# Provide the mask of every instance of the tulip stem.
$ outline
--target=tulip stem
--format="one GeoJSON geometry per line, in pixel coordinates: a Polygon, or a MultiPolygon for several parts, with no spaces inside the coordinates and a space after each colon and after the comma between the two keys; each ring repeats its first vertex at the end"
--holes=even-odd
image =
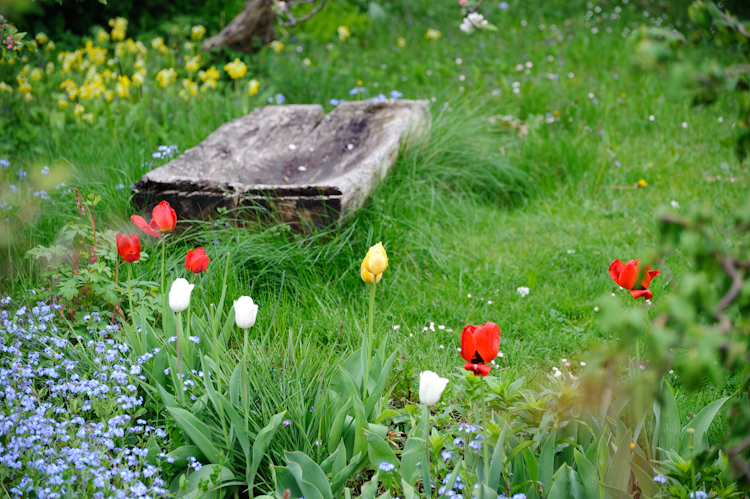
{"type": "Polygon", "coordinates": [[[166,324],[165,317],[166,319],[166,300],[165,277],[165,237],[162,233],[162,251],[161,274],[161,283],[163,314],[163,323],[166,324]]]}
{"type": "Polygon", "coordinates": [[[482,417],[483,421],[483,440],[482,444],[483,450],[484,455],[485,483],[487,483],[489,476],[489,461],[488,446],[489,442],[487,436],[487,422],[485,406],[485,381],[483,376],[480,380],[481,398],[481,405],[480,403],[482,417]]]}
{"type": "Polygon", "coordinates": [[[245,429],[247,430],[249,422],[249,405],[247,373],[248,368],[247,364],[248,342],[248,330],[247,327],[244,331],[244,340],[243,363],[243,390],[245,425],[245,429]]]}
{"type": "MultiPolygon", "coordinates": [[[[129,312],[132,324],[134,324],[134,311],[132,301],[132,290],[131,286],[132,280],[132,263],[128,263],[127,267],[128,269],[128,297],[130,310],[129,312]]],[[[148,346],[143,345],[144,350],[148,346]]]]}
{"type": "Polygon", "coordinates": [[[430,476],[430,459],[429,440],[431,429],[430,412],[427,405],[423,405],[423,418],[426,422],[425,447],[425,458],[422,464],[422,469],[423,491],[425,497],[431,498],[432,494],[430,476]]]}
{"type": "Polygon", "coordinates": [[[184,384],[184,380],[182,372],[181,359],[180,343],[181,327],[181,312],[176,312],[176,351],[178,371],[178,378],[180,381],[179,386],[175,387],[179,394],[181,401],[183,398],[183,394],[182,385],[184,384]]]}
{"type": "Polygon", "coordinates": [[[367,357],[366,364],[366,369],[364,375],[363,400],[367,397],[368,385],[369,381],[370,365],[372,345],[372,341],[374,322],[375,295],[376,289],[376,282],[372,282],[370,290],[369,305],[369,317],[367,335],[366,353],[367,357]]]}

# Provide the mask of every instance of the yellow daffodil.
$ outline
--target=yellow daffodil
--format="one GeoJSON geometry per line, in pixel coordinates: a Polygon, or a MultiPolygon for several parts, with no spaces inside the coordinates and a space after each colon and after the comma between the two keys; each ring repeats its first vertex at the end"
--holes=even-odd
{"type": "Polygon", "coordinates": [[[68,107],[69,104],[67,100],[62,98],[59,98],[57,102],[58,106],[60,109],[64,109],[68,107]]]}
{"type": "Polygon", "coordinates": [[[145,83],[146,79],[146,75],[141,72],[137,72],[133,74],[132,79],[132,84],[137,87],[141,86],[145,83]]]}
{"type": "Polygon", "coordinates": [[[33,89],[33,88],[30,83],[26,79],[19,75],[17,79],[19,86],[18,85],[18,90],[20,93],[25,94],[30,93],[33,89]]]}
{"type": "Polygon", "coordinates": [[[399,48],[405,48],[406,46],[406,42],[405,38],[401,37],[400,36],[397,40],[397,44],[399,48]]]}
{"type": "Polygon", "coordinates": [[[186,51],[191,52],[194,50],[195,46],[195,44],[191,42],[185,42],[183,45],[183,47],[186,51]]]}
{"type": "Polygon", "coordinates": [[[80,104],[76,104],[75,108],[74,109],[74,115],[77,116],[82,114],[85,113],[85,108],[80,104]]]}
{"type": "Polygon", "coordinates": [[[282,42],[278,40],[273,40],[269,45],[269,46],[275,53],[279,53],[283,50],[284,46],[282,42]]]}
{"type": "Polygon", "coordinates": [[[640,187],[646,187],[647,185],[647,181],[646,183],[645,179],[640,179],[637,184],[640,187]]]}
{"type": "Polygon", "coordinates": [[[32,81],[39,81],[43,78],[44,74],[43,70],[39,68],[34,68],[30,73],[30,77],[32,81]]]}
{"type": "Polygon", "coordinates": [[[13,93],[14,91],[13,87],[9,85],[4,82],[0,82],[0,93],[13,93]]]}
{"type": "Polygon", "coordinates": [[[312,61],[308,58],[304,58],[306,59],[303,59],[303,65],[306,67],[310,67],[313,65],[312,61]]]}
{"type": "Polygon", "coordinates": [[[162,54],[167,54],[168,52],[168,47],[165,45],[164,40],[162,37],[158,37],[151,40],[151,44],[152,48],[162,54]]]}
{"type": "Polygon", "coordinates": [[[55,66],[53,62],[49,61],[48,61],[45,66],[45,72],[47,75],[51,75],[55,70],[55,66]]]}
{"type": "Polygon", "coordinates": [[[247,66],[237,57],[233,62],[229,63],[224,66],[224,69],[229,75],[232,79],[236,79],[241,78],[245,75],[247,70],[247,66]]]}
{"type": "Polygon", "coordinates": [[[196,25],[191,28],[191,38],[195,40],[200,40],[204,36],[206,32],[206,28],[204,26],[200,25],[196,25]]]}
{"type": "Polygon", "coordinates": [[[340,41],[344,41],[351,36],[348,26],[342,25],[340,25],[337,30],[338,36],[340,41]]]}
{"type": "Polygon", "coordinates": [[[163,69],[158,72],[156,76],[157,81],[161,87],[166,88],[170,84],[176,81],[177,75],[173,68],[169,68],[167,69],[163,69]]]}
{"type": "Polygon", "coordinates": [[[49,40],[49,38],[45,33],[41,32],[37,33],[34,39],[39,45],[43,45],[47,43],[49,40]]]}
{"type": "Polygon", "coordinates": [[[426,40],[427,39],[436,40],[442,37],[442,33],[435,29],[431,28],[426,31],[426,32],[424,36],[426,40]]]}
{"type": "Polygon", "coordinates": [[[103,93],[103,97],[106,102],[110,102],[112,101],[114,96],[114,92],[113,91],[108,89],[103,93]]]}
{"type": "Polygon", "coordinates": [[[212,66],[206,70],[201,70],[198,74],[199,79],[204,82],[210,80],[217,81],[220,77],[219,71],[214,67],[216,66],[212,66]]]}
{"type": "Polygon", "coordinates": [[[30,92],[25,94],[24,95],[24,99],[26,102],[30,102],[33,100],[33,96],[30,92]]]}
{"type": "Polygon", "coordinates": [[[91,113],[86,113],[81,116],[81,120],[90,124],[93,124],[94,120],[94,115],[91,113]]]}
{"type": "Polygon", "coordinates": [[[50,41],[46,44],[45,49],[48,51],[52,51],[56,49],[56,46],[54,42],[52,41],[50,41]]]}
{"type": "Polygon", "coordinates": [[[364,281],[370,283],[379,282],[383,272],[388,268],[388,258],[385,250],[381,242],[371,247],[362,262],[361,269],[361,276],[364,281]]]}
{"type": "Polygon", "coordinates": [[[260,83],[258,80],[253,79],[248,82],[248,94],[249,96],[253,96],[257,94],[260,83]]]}

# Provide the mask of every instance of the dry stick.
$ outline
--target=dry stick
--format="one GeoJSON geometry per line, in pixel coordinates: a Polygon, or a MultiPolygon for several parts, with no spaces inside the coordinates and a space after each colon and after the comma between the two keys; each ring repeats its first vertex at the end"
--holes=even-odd
{"type": "Polygon", "coordinates": [[[299,0],[297,1],[290,1],[286,3],[282,9],[288,20],[287,22],[284,22],[279,19],[279,25],[283,27],[292,27],[311,18],[324,8],[328,0],[321,0],[320,5],[314,8],[306,15],[298,19],[293,16],[290,11],[289,5],[308,3],[314,3],[314,0],[299,0]]]}
{"type": "Polygon", "coordinates": [[[727,257],[717,254],[717,258],[720,262],[727,273],[732,279],[732,284],[730,288],[724,296],[716,306],[715,317],[720,323],[720,330],[727,333],[731,327],[731,322],[723,312],[738,296],[742,288],[743,283],[742,276],[737,272],[736,261],[733,257],[727,257]]]}

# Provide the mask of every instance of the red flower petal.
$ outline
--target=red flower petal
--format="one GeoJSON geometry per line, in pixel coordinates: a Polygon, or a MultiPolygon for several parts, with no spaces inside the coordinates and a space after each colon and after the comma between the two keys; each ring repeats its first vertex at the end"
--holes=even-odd
{"type": "Polygon", "coordinates": [[[653,297],[652,292],[647,289],[643,289],[645,290],[630,290],[630,292],[634,298],[635,299],[637,299],[643,297],[647,300],[649,300],[653,297]]]}
{"type": "Polygon", "coordinates": [[[209,259],[203,248],[199,247],[194,250],[189,250],[186,256],[185,263],[185,268],[194,273],[200,273],[206,270],[209,262],[209,259]]]}
{"type": "Polygon", "coordinates": [[[492,322],[488,322],[483,326],[478,326],[474,332],[474,340],[476,344],[476,350],[484,363],[488,363],[494,359],[498,353],[501,333],[498,325],[492,322]]]}
{"type": "Polygon", "coordinates": [[[135,224],[137,226],[147,234],[156,237],[161,237],[160,233],[154,231],[145,220],[143,217],[136,215],[131,215],[131,219],[135,224]]]}
{"type": "Polygon", "coordinates": [[[620,274],[618,284],[625,289],[632,290],[635,285],[636,285],[639,272],[639,260],[630,260],[625,266],[620,274]]]}
{"type": "Polygon", "coordinates": [[[152,215],[153,217],[150,225],[152,229],[157,230],[163,233],[166,232],[172,232],[176,227],[176,221],[177,219],[175,211],[167,201],[162,201],[154,207],[152,211],[152,215]]]}
{"type": "Polygon", "coordinates": [[[468,362],[472,362],[476,353],[476,345],[473,334],[476,327],[472,325],[467,325],[463,330],[461,340],[461,354],[462,358],[468,362]]]}
{"type": "Polygon", "coordinates": [[[647,266],[645,270],[646,270],[644,277],[641,282],[641,286],[644,288],[648,288],[652,279],[660,274],[659,270],[649,270],[650,266],[647,266]]]}
{"type": "Polygon", "coordinates": [[[619,278],[621,273],[625,266],[625,265],[622,261],[615,259],[610,265],[609,269],[609,273],[613,280],[619,285],[619,278]]]}
{"type": "Polygon", "coordinates": [[[477,376],[481,376],[483,377],[491,373],[491,367],[483,364],[466,363],[464,367],[465,370],[472,371],[477,376]]]}
{"type": "Polygon", "coordinates": [[[117,249],[118,253],[124,261],[132,263],[140,259],[140,252],[141,248],[138,234],[132,234],[130,237],[119,233],[116,236],[117,249]]]}

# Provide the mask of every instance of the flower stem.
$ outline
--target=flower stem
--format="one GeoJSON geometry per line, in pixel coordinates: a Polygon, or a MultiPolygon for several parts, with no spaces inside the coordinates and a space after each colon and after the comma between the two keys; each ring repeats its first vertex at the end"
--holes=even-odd
{"type": "Polygon", "coordinates": [[[426,498],[432,497],[432,494],[430,478],[430,459],[429,440],[431,428],[430,413],[428,406],[423,405],[423,418],[426,422],[425,447],[425,457],[422,466],[423,493],[426,498]]]}
{"type": "Polygon", "coordinates": [[[183,392],[182,387],[184,383],[184,379],[182,374],[181,357],[180,345],[181,325],[181,312],[176,313],[176,351],[178,370],[178,378],[180,381],[180,385],[174,388],[179,391],[180,399],[183,400],[183,392]]]}
{"type": "Polygon", "coordinates": [[[248,427],[249,421],[249,405],[247,372],[248,368],[247,364],[248,342],[248,329],[244,329],[244,338],[243,361],[243,395],[244,407],[245,425],[245,429],[249,428],[248,427]]]}
{"type": "Polygon", "coordinates": [[[162,303],[162,312],[163,314],[162,318],[163,322],[163,326],[167,323],[165,322],[166,312],[166,300],[165,277],[165,237],[166,236],[162,235],[162,251],[161,274],[161,281],[162,303]]]}
{"type": "Polygon", "coordinates": [[[366,369],[364,375],[363,402],[367,395],[367,393],[369,380],[370,366],[374,320],[375,298],[376,286],[376,282],[373,282],[370,287],[369,308],[369,317],[366,341],[366,353],[367,357],[366,364],[366,369]]]}
{"type": "MultiPolygon", "coordinates": [[[[132,268],[132,263],[128,263],[127,267],[128,269],[128,296],[130,312],[131,322],[134,323],[134,311],[132,301],[132,271],[131,266],[132,268]]],[[[144,348],[146,347],[144,344],[144,348]]]]}
{"type": "Polygon", "coordinates": [[[480,380],[481,396],[481,410],[483,421],[483,440],[482,444],[484,456],[485,480],[485,484],[489,477],[489,464],[488,443],[489,443],[487,435],[487,422],[485,406],[485,381],[483,376],[480,380]]]}

